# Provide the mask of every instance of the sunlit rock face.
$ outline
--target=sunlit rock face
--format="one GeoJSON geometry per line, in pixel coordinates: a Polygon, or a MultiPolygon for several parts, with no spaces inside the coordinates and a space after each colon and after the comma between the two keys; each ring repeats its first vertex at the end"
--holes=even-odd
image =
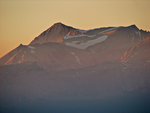
{"type": "Polygon", "coordinates": [[[72,35],[70,36],[74,35],[81,34],[81,32],[79,30],[69,26],[67,26],[61,23],[55,23],[55,24],[43,32],[32,41],[31,41],[30,45],[39,44],[48,43],[46,42],[51,42],[62,43],[63,41],[63,37],[67,35],[69,36],[72,35]]]}
{"type": "Polygon", "coordinates": [[[150,101],[150,61],[150,33],[139,29],[134,25],[125,27],[121,26],[117,27],[106,27],[87,30],[83,30],[71,27],[60,23],[56,23],[37,37],[28,45],[20,45],[0,59],[0,93],[0,113],[28,113],[26,112],[34,113],[92,113],[100,113],[133,112],[138,113],[145,112],[143,113],[150,112],[150,110],[148,106],[150,101]]]}

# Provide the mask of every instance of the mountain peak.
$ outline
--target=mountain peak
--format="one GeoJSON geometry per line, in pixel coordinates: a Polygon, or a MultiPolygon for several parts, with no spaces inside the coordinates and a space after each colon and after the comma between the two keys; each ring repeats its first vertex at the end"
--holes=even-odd
{"type": "Polygon", "coordinates": [[[72,34],[75,34],[80,33],[76,31],[78,30],[77,29],[70,26],[68,26],[60,22],[53,24],[52,26],[43,32],[30,43],[31,44],[40,44],[50,42],[60,42],[61,39],[61,43],[63,41],[63,37],[69,33],[70,31],[72,36],[72,34]]]}
{"type": "Polygon", "coordinates": [[[56,26],[57,25],[65,25],[61,22],[57,22],[57,23],[52,24],[56,26]]]}
{"type": "Polygon", "coordinates": [[[56,22],[58,23],[54,23],[51,27],[55,27],[62,26],[67,26],[60,22],[56,22]]]}
{"type": "Polygon", "coordinates": [[[62,28],[69,28],[73,29],[73,27],[69,26],[66,25],[60,22],[56,22],[58,23],[54,23],[50,28],[50,29],[57,28],[55,29],[62,28]]]}
{"type": "Polygon", "coordinates": [[[139,30],[137,26],[134,24],[132,25],[131,25],[128,27],[134,29],[139,30]]]}

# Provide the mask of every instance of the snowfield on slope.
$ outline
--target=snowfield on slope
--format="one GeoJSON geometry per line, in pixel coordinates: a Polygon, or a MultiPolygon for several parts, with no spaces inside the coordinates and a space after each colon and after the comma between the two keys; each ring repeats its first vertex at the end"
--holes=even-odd
{"type": "Polygon", "coordinates": [[[81,49],[85,49],[89,47],[102,42],[108,38],[108,37],[109,36],[106,35],[102,36],[92,40],[88,40],[88,41],[83,43],[81,42],[80,44],[80,41],[78,41],[66,42],[65,45],[76,48],[81,49]]]}
{"type": "MultiPolygon", "coordinates": [[[[63,38],[64,40],[68,39],[79,38],[83,37],[92,38],[96,36],[96,34],[92,35],[80,34],[76,35],[70,35],[72,36],[68,35],[64,36],[63,38]]],[[[112,27],[114,28],[110,28],[100,32],[97,34],[100,34],[114,30],[115,30],[120,27],[112,27]]],[[[90,30],[80,30],[81,33],[85,33],[89,31],[94,30],[92,29],[90,30]]]]}
{"type": "Polygon", "coordinates": [[[64,40],[65,39],[78,38],[84,37],[91,38],[95,37],[97,35],[91,35],[79,34],[80,35],[67,36],[69,35],[64,36],[64,40]]]}

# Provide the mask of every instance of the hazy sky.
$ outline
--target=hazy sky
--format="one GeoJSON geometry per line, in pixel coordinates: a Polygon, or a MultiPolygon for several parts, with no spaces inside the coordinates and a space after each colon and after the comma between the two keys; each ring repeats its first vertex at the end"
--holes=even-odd
{"type": "Polygon", "coordinates": [[[70,25],[77,28],[84,29],[89,29],[98,27],[113,26],[127,26],[132,24],[136,24],[140,29],[149,30],[150,32],[150,0],[0,0],[0,57],[2,56],[11,50],[17,47],[20,43],[25,44],[29,44],[29,42],[41,33],[52,25],[57,22],[61,22],[65,24],[70,25]]]}

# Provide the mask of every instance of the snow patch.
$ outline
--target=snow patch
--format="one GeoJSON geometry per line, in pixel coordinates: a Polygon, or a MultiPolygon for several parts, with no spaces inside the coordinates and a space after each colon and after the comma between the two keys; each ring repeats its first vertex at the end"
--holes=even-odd
{"type": "Polygon", "coordinates": [[[68,35],[64,36],[64,39],[68,39],[75,38],[83,36],[87,36],[83,34],[77,34],[79,35],[74,35],[70,36],[68,35]]]}
{"type": "Polygon", "coordinates": [[[64,39],[66,39],[79,38],[83,37],[92,38],[96,36],[97,35],[89,35],[81,34],[77,34],[79,35],[70,36],[66,35],[65,37],[64,35],[64,39]]]}
{"type": "MultiPolygon", "coordinates": [[[[79,34],[77,35],[73,35],[71,36],[67,35],[63,37],[64,41],[66,39],[79,38],[83,37],[88,38],[92,38],[98,35],[89,35],[83,34],[79,34]]],[[[120,27],[112,27],[114,28],[110,28],[100,32],[97,34],[100,34],[114,30],[120,27]]],[[[77,29],[82,33],[85,33],[90,30],[81,30],[77,29]]]]}
{"type": "Polygon", "coordinates": [[[109,36],[106,35],[102,36],[92,40],[89,40],[83,43],[78,42],[80,41],[76,42],[78,41],[66,42],[65,45],[69,46],[80,49],[85,49],[89,47],[102,42],[108,38],[108,37],[109,36]]]}
{"type": "Polygon", "coordinates": [[[28,48],[33,49],[34,49],[36,48],[32,46],[28,46],[28,48]]]}

